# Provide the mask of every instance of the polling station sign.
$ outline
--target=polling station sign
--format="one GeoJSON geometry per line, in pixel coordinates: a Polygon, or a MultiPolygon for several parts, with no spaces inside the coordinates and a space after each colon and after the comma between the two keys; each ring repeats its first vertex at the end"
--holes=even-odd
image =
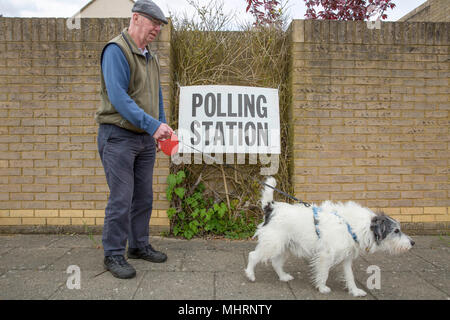
{"type": "Polygon", "coordinates": [[[200,151],[204,153],[251,153],[280,154],[280,126],[278,90],[269,88],[234,86],[225,86],[212,85],[208,86],[192,86],[180,87],[179,118],[178,136],[181,142],[180,151],[184,153],[196,153],[200,151]]]}

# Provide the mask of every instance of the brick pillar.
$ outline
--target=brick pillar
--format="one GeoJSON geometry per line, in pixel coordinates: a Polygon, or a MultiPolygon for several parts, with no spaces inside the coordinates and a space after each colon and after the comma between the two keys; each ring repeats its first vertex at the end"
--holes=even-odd
{"type": "MultiPolygon", "coordinates": [[[[108,188],[98,153],[96,139],[98,127],[93,117],[100,101],[100,53],[106,42],[115,36],[129,24],[129,19],[101,19],[95,18],[81,19],[81,29],[68,29],[66,19],[12,18],[0,18],[0,141],[0,227],[23,226],[18,230],[25,230],[27,226],[51,229],[60,226],[70,227],[103,226],[104,212],[108,194],[108,188]]],[[[154,210],[151,221],[152,227],[167,229],[169,225],[166,213],[168,206],[165,196],[165,186],[170,160],[160,153],[155,166],[154,183],[154,210]]],[[[161,63],[161,81],[167,117],[169,118],[170,88],[170,27],[166,27],[152,46],[157,53],[161,63]]]]}
{"type": "Polygon", "coordinates": [[[449,140],[449,100],[448,23],[382,23],[380,29],[370,29],[365,22],[349,22],[297,20],[292,22],[290,29],[292,41],[292,85],[293,159],[293,180],[296,196],[307,201],[318,202],[329,199],[336,201],[353,200],[371,208],[384,210],[403,222],[435,228],[441,230],[448,230],[449,214],[449,140]]]}

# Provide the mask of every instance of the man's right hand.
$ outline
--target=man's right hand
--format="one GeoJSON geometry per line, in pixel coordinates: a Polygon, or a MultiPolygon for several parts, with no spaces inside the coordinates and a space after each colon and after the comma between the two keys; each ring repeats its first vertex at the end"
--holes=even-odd
{"type": "Polygon", "coordinates": [[[172,135],[173,131],[173,130],[171,127],[164,123],[162,123],[155,132],[153,136],[156,140],[167,139],[172,135]]]}

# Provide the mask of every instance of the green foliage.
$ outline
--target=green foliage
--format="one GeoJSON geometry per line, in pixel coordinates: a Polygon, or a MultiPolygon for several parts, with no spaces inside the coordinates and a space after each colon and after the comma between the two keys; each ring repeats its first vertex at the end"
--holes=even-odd
{"type": "Polygon", "coordinates": [[[167,179],[168,184],[167,191],[167,198],[173,203],[178,203],[179,207],[171,207],[167,212],[168,216],[171,221],[171,233],[176,236],[181,236],[189,240],[195,236],[218,235],[233,239],[240,239],[247,238],[253,235],[256,229],[257,223],[255,218],[247,217],[243,211],[234,212],[237,201],[231,201],[229,210],[225,202],[215,203],[213,198],[207,198],[205,195],[205,187],[203,183],[199,183],[195,188],[191,194],[187,194],[186,188],[182,186],[186,176],[185,171],[179,171],[175,174],[170,174],[167,179]]]}

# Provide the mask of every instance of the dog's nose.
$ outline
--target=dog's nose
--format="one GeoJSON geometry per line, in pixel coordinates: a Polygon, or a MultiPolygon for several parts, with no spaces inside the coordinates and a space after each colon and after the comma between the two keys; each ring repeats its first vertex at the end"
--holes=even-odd
{"type": "Polygon", "coordinates": [[[414,246],[415,242],[412,240],[410,240],[411,246],[414,246]]]}

